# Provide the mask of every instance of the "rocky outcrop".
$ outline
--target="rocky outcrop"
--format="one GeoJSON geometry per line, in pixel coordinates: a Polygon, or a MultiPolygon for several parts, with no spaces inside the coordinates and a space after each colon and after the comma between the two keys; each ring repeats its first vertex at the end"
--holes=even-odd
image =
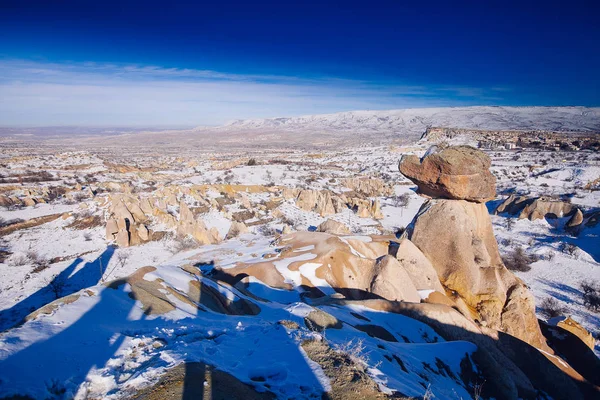
{"type": "Polygon", "coordinates": [[[382,219],[383,217],[379,200],[367,198],[355,192],[350,192],[346,194],[336,194],[327,190],[299,189],[286,189],[283,190],[283,198],[293,200],[298,207],[306,211],[311,211],[317,213],[323,217],[330,216],[351,209],[355,214],[361,218],[367,218],[382,219]]]}
{"type": "Polygon", "coordinates": [[[570,203],[545,197],[541,197],[536,199],[525,207],[524,208],[519,215],[519,219],[523,219],[526,218],[532,221],[534,220],[548,218],[560,218],[570,216],[576,212],[577,208],[570,203]]]}
{"type": "Polygon", "coordinates": [[[322,223],[317,227],[317,231],[327,233],[339,235],[347,235],[351,234],[350,229],[346,225],[332,219],[328,219],[322,223]]]}
{"type": "Polygon", "coordinates": [[[575,227],[581,226],[584,220],[584,216],[583,212],[579,209],[577,209],[574,214],[573,214],[569,220],[566,225],[567,228],[577,228],[575,227]]]}
{"type": "Polygon", "coordinates": [[[442,197],[428,200],[422,207],[403,235],[413,243],[431,263],[441,283],[463,314],[479,322],[482,326],[506,332],[538,348],[548,350],[538,324],[533,297],[522,282],[505,268],[499,253],[490,218],[484,201],[495,193],[495,181],[489,171],[489,158],[481,152],[469,147],[449,147],[439,152],[427,155],[420,161],[413,158],[403,158],[399,169],[418,184],[420,190],[429,196],[442,197]]]}
{"type": "Polygon", "coordinates": [[[276,268],[273,262],[268,261],[246,265],[242,265],[222,271],[223,275],[228,275],[232,282],[238,282],[237,277],[244,277],[241,283],[247,283],[246,277],[251,276],[273,287],[287,290],[300,286],[313,295],[319,297],[335,291],[350,299],[380,298],[412,302],[420,302],[420,297],[410,275],[395,257],[388,255],[389,241],[371,241],[356,239],[345,239],[327,233],[298,232],[279,238],[278,243],[285,246],[277,258],[277,263],[285,264],[290,259],[287,269],[290,274],[281,275],[282,268],[276,268]],[[307,263],[312,273],[303,269],[307,263]],[[307,261],[293,261],[299,257],[307,261]]]}
{"type": "MultiPolygon", "coordinates": [[[[512,194],[499,205],[495,211],[496,214],[505,213],[512,215],[518,214],[518,218],[522,219],[526,218],[533,221],[534,220],[546,218],[559,218],[572,215],[577,213],[578,209],[570,203],[547,197],[531,198],[512,194]]],[[[579,223],[583,221],[582,217],[579,223]]],[[[574,226],[579,224],[571,224],[574,226]]]]}
{"type": "Polygon", "coordinates": [[[233,221],[227,234],[227,238],[232,238],[248,232],[248,227],[242,222],[233,221]]]}
{"type": "Polygon", "coordinates": [[[563,318],[556,322],[556,326],[570,332],[577,337],[587,346],[592,350],[594,349],[596,340],[591,333],[584,328],[577,322],[570,317],[563,318]]]}
{"type": "Polygon", "coordinates": [[[512,194],[507,198],[496,208],[495,213],[496,214],[508,213],[510,215],[514,215],[521,212],[526,206],[532,203],[534,199],[529,198],[526,196],[520,196],[512,194]]]}
{"type": "Polygon", "coordinates": [[[393,195],[394,191],[393,185],[387,183],[381,179],[377,178],[347,178],[340,181],[344,186],[364,196],[370,197],[389,196],[393,195]]]}
{"type": "Polygon", "coordinates": [[[488,169],[492,163],[486,154],[474,148],[467,146],[458,146],[429,152],[421,159],[414,155],[403,156],[399,165],[399,171],[412,181],[417,184],[420,193],[430,197],[467,200],[477,202],[484,202],[495,197],[495,178],[488,169]]]}
{"type": "Polygon", "coordinates": [[[469,202],[462,200],[436,200],[426,202],[405,233],[407,238],[418,247],[432,264],[443,286],[455,296],[461,299],[469,307],[464,311],[484,325],[496,329],[506,331],[537,347],[543,347],[544,344],[535,314],[533,299],[521,281],[505,268],[500,257],[487,209],[484,204],[469,202]]]}

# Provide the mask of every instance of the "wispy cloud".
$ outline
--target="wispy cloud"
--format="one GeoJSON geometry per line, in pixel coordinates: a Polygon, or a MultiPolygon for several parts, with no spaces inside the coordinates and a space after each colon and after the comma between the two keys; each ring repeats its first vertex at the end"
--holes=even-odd
{"type": "Polygon", "coordinates": [[[509,88],[483,88],[449,85],[391,84],[326,77],[306,78],[289,76],[232,74],[206,70],[100,63],[54,63],[19,60],[0,60],[0,125],[7,125],[184,125],[188,126],[218,124],[234,119],[313,114],[362,109],[383,109],[413,107],[456,106],[500,102],[509,88]]]}

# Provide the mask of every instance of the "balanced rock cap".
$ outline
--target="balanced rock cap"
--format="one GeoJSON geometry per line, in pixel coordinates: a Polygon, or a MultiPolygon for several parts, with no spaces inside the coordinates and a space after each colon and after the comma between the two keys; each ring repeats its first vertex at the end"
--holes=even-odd
{"type": "Polygon", "coordinates": [[[463,200],[482,203],[494,198],[496,194],[495,186],[496,180],[489,170],[491,163],[490,159],[485,153],[470,146],[454,146],[432,152],[431,148],[421,160],[415,155],[403,156],[399,164],[399,171],[417,185],[420,193],[433,198],[441,198],[463,200]]]}

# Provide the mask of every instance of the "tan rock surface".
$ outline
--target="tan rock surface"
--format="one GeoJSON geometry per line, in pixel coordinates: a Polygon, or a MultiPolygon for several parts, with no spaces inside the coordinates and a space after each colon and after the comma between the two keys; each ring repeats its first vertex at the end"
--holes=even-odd
{"type": "Polygon", "coordinates": [[[464,301],[469,308],[472,317],[487,326],[495,329],[504,330],[537,347],[545,348],[545,343],[538,325],[533,302],[530,294],[521,281],[505,268],[500,257],[487,209],[484,204],[465,201],[449,200],[431,200],[425,203],[405,233],[406,237],[417,246],[432,264],[443,286],[464,301]]]}
{"type": "Polygon", "coordinates": [[[426,155],[422,160],[414,155],[402,157],[399,166],[400,172],[417,184],[421,193],[431,197],[439,197],[453,199],[459,199],[478,202],[484,202],[495,197],[495,178],[489,170],[491,163],[489,157],[484,153],[474,148],[467,146],[454,146],[426,155]]]}

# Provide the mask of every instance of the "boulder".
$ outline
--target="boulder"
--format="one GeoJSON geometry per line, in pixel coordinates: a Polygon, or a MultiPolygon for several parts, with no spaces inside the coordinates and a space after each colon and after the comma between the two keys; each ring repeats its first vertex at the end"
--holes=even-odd
{"type": "Polygon", "coordinates": [[[328,219],[322,223],[317,227],[317,231],[327,233],[339,235],[348,235],[352,233],[348,226],[332,219],[328,219]]]}
{"type": "Polygon", "coordinates": [[[117,197],[112,200],[112,212],[116,218],[123,218],[128,220],[131,222],[135,221],[133,216],[123,201],[121,197],[117,197]]]}
{"type": "Polygon", "coordinates": [[[37,203],[36,202],[33,198],[29,197],[25,197],[22,201],[23,205],[29,207],[29,206],[33,206],[37,203]]]}
{"type": "Polygon", "coordinates": [[[495,197],[495,178],[489,170],[491,162],[488,156],[483,152],[468,146],[454,146],[435,152],[429,152],[421,159],[414,155],[403,156],[399,165],[399,171],[412,181],[417,184],[420,193],[430,197],[436,197],[465,200],[483,203],[495,197]]]}
{"type": "Polygon", "coordinates": [[[137,233],[139,237],[142,241],[148,241],[150,238],[150,234],[146,226],[142,224],[140,224],[137,228],[137,233]]]}

